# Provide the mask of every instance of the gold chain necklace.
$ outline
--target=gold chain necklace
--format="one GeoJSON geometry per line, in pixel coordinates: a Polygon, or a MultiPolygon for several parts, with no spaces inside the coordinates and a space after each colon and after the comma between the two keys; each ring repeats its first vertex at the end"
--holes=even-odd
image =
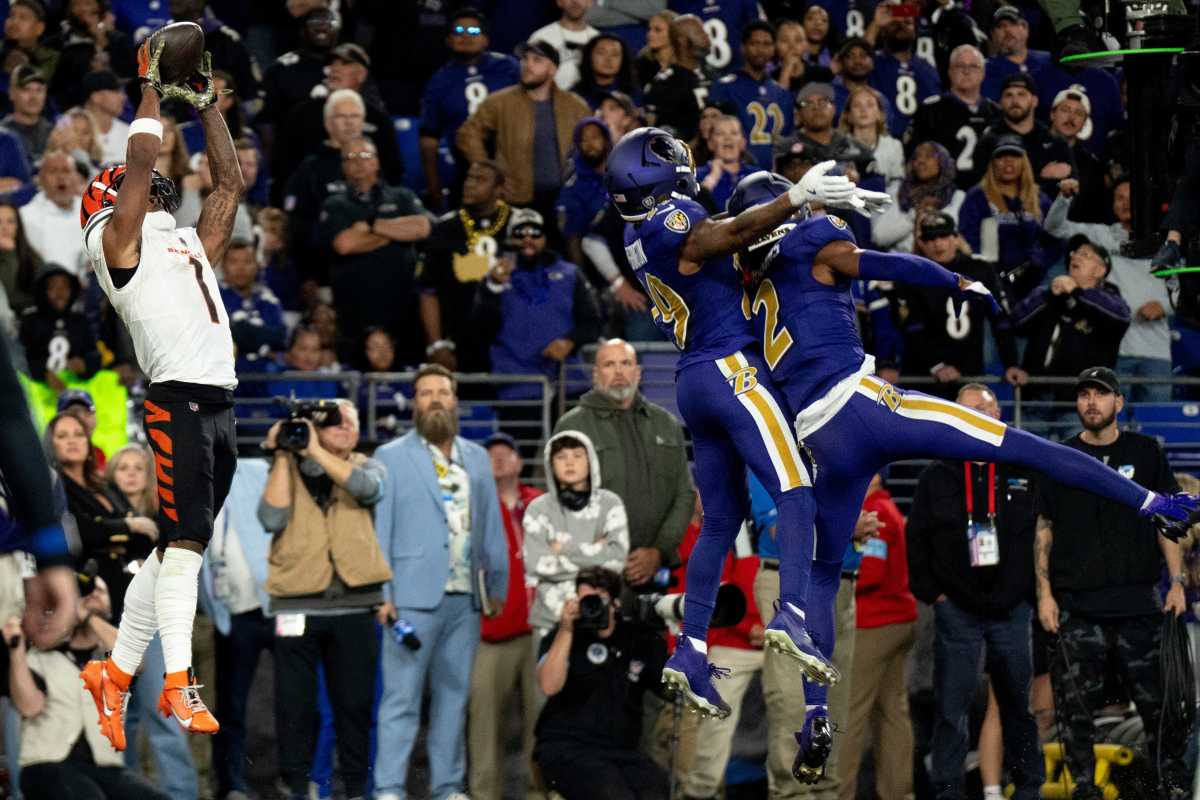
{"type": "Polygon", "coordinates": [[[478,229],[475,221],[465,207],[459,209],[458,215],[465,231],[468,250],[471,250],[479,239],[485,237],[494,237],[506,224],[509,212],[509,206],[502,200],[497,200],[496,207],[496,218],[492,225],[478,229]]]}

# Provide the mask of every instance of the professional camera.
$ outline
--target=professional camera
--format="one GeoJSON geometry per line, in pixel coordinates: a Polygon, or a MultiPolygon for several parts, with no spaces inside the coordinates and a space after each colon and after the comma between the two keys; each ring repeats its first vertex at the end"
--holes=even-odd
{"type": "Polygon", "coordinates": [[[589,594],[579,599],[579,616],[574,625],[575,631],[598,632],[607,627],[609,623],[609,609],[610,601],[599,594],[589,594]]]}
{"type": "Polygon", "coordinates": [[[281,425],[276,438],[276,443],[279,448],[293,452],[298,452],[308,447],[310,435],[309,429],[303,420],[310,420],[314,426],[320,428],[338,426],[341,422],[341,411],[338,401],[325,399],[319,400],[298,400],[294,398],[276,398],[276,402],[288,406],[288,419],[281,425]]]}
{"type": "MultiPolygon", "coordinates": [[[[653,593],[636,596],[637,601],[634,611],[633,621],[651,627],[666,628],[668,624],[682,622],[686,594],[678,593],[669,594],[653,593]]],[[[747,601],[744,593],[736,584],[724,583],[718,589],[714,610],[709,628],[731,627],[740,623],[746,613],[747,601]]]]}

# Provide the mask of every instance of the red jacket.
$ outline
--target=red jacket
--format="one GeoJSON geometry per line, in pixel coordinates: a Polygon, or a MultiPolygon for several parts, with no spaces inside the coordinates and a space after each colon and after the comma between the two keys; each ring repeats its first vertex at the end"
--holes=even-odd
{"type": "MultiPolygon", "coordinates": [[[[759,567],[758,555],[735,559],[732,549],[726,556],[721,575],[721,583],[734,583],[744,592],[747,602],[747,610],[741,622],[733,627],[710,629],[707,639],[709,647],[720,646],[744,649],[758,649],[750,644],[750,630],[756,625],[762,625],[762,621],[754,600],[753,583],[759,567]]],[[[686,564],[696,543],[699,533],[699,526],[690,524],[679,547],[679,552],[683,565],[676,570],[678,585],[672,588],[670,592],[685,592],[686,564]]],[[[673,636],[669,646],[674,649],[673,636]]]]}
{"type": "Polygon", "coordinates": [[[531,629],[528,623],[530,599],[526,589],[523,556],[523,515],[530,502],[544,492],[539,489],[522,484],[519,487],[517,503],[511,512],[501,499],[500,505],[505,527],[508,546],[509,568],[509,580],[507,596],[502,613],[495,617],[483,617],[481,625],[481,636],[484,641],[498,643],[529,633],[531,629]]]}
{"type": "Polygon", "coordinates": [[[872,628],[915,621],[917,617],[916,601],[909,589],[909,585],[904,518],[886,490],[879,490],[868,495],[863,506],[863,511],[875,511],[882,526],[877,536],[868,540],[865,545],[856,587],[856,622],[859,629],[872,628]]]}

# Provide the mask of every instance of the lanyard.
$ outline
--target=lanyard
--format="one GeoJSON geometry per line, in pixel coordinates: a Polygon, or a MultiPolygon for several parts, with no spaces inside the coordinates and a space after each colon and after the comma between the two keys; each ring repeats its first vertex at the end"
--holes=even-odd
{"type": "MultiPolygon", "coordinates": [[[[966,511],[968,516],[968,524],[973,518],[974,505],[973,500],[973,484],[971,470],[971,462],[964,462],[965,490],[966,511]]],[[[988,463],[988,484],[989,488],[988,505],[988,519],[994,519],[995,515],[995,463],[988,463]]]]}

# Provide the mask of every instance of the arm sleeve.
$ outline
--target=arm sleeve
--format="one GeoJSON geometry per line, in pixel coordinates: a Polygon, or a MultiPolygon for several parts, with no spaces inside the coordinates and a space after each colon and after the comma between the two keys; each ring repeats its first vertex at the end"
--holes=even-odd
{"type": "Polygon", "coordinates": [[[902,253],[883,253],[867,250],[860,253],[859,262],[859,278],[870,281],[897,281],[913,285],[938,287],[957,290],[959,285],[958,276],[930,259],[919,256],[902,253]]]}
{"type": "Polygon", "coordinates": [[[260,500],[257,513],[258,518],[264,530],[270,534],[279,533],[286,528],[291,516],[291,509],[287,507],[278,507],[270,505],[264,500],[260,500]]]}
{"type": "Polygon", "coordinates": [[[1050,289],[1036,290],[1014,307],[1012,311],[1011,316],[1013,330],[1019,333],[1027,334],[1029,327],[1034,321],[1047,307],[1050,294],[1050,289]]]}
{"type": "Polygon", "coordinates": [[[1131,322],[1131,314],[1128,304],[1118,292],[1110,291],[1102,287],[1087,290],[1076,290],[1073,295],[1081,305],[1092,310],[1091,318],[1107,327],[1126,329],[1131,322]]]}
{"type": "Polygon", "coordinates": [[[496,131],[496,103],[493,94],[483,101],[476,110],[459,128],[455,138],[458,148],[462,151],[468,162],[473,162],[487,159],[486,139],[496,131]]]}
{"type": "Polygon", "coordinates": [[[383,495],[385,474],[384,466],[374,459],[369,459],[364,463],[354,468],[345,486],[346,490],[363,506],[371,506],[377,504],[383,495]]]}

